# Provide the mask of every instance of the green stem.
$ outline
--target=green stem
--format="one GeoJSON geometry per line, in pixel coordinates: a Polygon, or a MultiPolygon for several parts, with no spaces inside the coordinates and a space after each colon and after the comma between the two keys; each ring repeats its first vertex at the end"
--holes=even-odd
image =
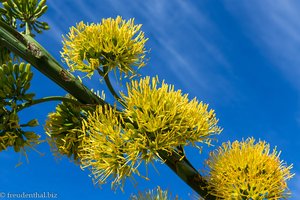
{"type": "Polygon", "coordinates": [[[104,72],[99,68],[96,69],[99,75],[103,77],[105,76],[104,72]]]}
{"type": "Polygon", "coordinates": [[[29,26],[29,22],[26,22],[25,25],[26,26],[25,33],[26,35],[30,35],[31,33],[29,26]]]}
{"type": "Polygon", "coordinates": [[[49,96],[51,97],[46,97],[39,99],[32,100],[32,101],[21,104],[18,108],[17,111],[20,111],[31,106],[51,101],[61,101],[67,103],[67,102],[70,103],[81,106],[82,104],[74,99],[72,99],[60,96],[49,96]]]}
{"type": "Polygon", "coordinates": [[[204,178],[191,164],[187,159],[186,157],[182,158],[182,156],[173,152],[170,156],[168,152],[163,151],[159,151],[158,153],[161,158],[169,168],[171,168],[173,172],[174,172],[188,185],[202,197],[206,200],[214,200],[217,198],[216,197],[210,194],[207,187],[208,185],[207,181],[204,178]]]}
{"type": "MultiPolygon", "coordinates": [[[[60,65],[39,43],[29,36],[21,34],[0,20],[0,45],[4,45],[10,50],[24,59],[49,78],[68,92],[80,102],[84,104],[87,104],[110,105],[88,89],[77,79],[60,65]]],[[[207,200],[212,200],[217,199],[209,194],[207,188],[207,183],[194,167],[189,163],[187,159],[182,159],[181,156],[174,153],[171,155],[164,151],[158,151],[159,155],[165,162],[177,175],[200,195],[207,200]]]]}
{"type": "Polygon", "coordinates": [[[98,67],[97,70],[99,74],[99,75],[103,77],[108,88],[110,92],[116,100],[122,104],[123,105],[125,105],[125,103],[120,97],[114,89],[110,81],[108,73],[108,68],[104,66],[103,69],[103,71],[101,71],[98,67]]]}

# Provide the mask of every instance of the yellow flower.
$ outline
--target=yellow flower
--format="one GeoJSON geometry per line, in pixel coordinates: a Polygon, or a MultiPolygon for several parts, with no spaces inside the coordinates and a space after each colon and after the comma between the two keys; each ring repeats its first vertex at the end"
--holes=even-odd
{"type": "Polygon", "coordinates": [[[168,190],[162,190],[159,186],[153,190],[149,190],[144,192],[139,192],[139,194],[137,195],[131,195],[130,200],[170,200],[172,199],[177,200],[179,199],[177,195],[173,198],[169,193],[168,190]]]}
{"type": "MultiPolygon", "coordinates": [[[[9,113],[5,110],[2,108],[0,108],[0,151],[7,149],[9,147],[13,147],[16,153],[21,151],[26,154],[25,148],[27,147],[34,148],[34,146],[40,143],[42,142],[38,139],[41,137],[33,132],[21,130],[21,126],[19,123],[19,118],[17,114],[18,113],[13,112],[9,113]]],[[[24,126],[28,126],[27,123],[26,125],[22,125],[24,126]]],[[[36,120],[31,120],[31,122],[32,122],[36,120]]]]}
{"type": "Polygon", "coordinates": [[[288,166],[279,159],[280,153],[276,152],[276,147],[271,153],[269,144],[263,141],[259,141],[256,145],[254,138],[249,138],[245,141],[240,142],[236,141],[232,143],[223,143],[219,149],[211,153],[210,157],[207,161],[207,165],[211,169],[207,178],[209,187],[209,191],[219,199],[253,199],[257,200],[272,199],[279,199],[288,197],[288,189],[286,181],[294,175],[289,172],[293,165],[288,166]]]}
{"type": "Polygon", "coordinates": [[[138,160],[138,154],[133,148],[133,151],[127,147],[127,143],[130,142],[128,138],[130,138],[131,131],[125,127],[126,128],[121,127],[124,123],[123,119],[119,112],[112,108],[106,106],[104,107],[98,106],[94,112],[89,114],[88,118],[83,121],[82,131],[84,136],[82,144],[82,150],[80,154],[82,168],[88,168],[91,170],[95,184],[102,184],[107,182],[107,180],[112,179],[112,188],[119,186],[122,188],[127,177],[132,178],[133,173],[139,175],[137,168],[140,163],[138,160]]]}
{"type": "Polygon", "coordinates": [[[147,77],[138,81],[132,80],[131,84],[127,84],[128,95],[122,94],[125,104],[124,116],[130,120],[132,124],[136,124],[135,137],[135,141],[127,145],[132,145],[141,152],[142,158],[148,162],[157,157],[159,151],[163,150],[171,153],[175,151],[177,146],[185,146],[191,144],[201,149],[200,143],[205,143],[210,144],[212,135],[221,133],[221,130],[217,125],[218,120],[216,118],[213,110],[208,110],[208,105],[194,99],[190,101],[187,94],[183,96],[180,90],[175,91],[173,86],[163,82],[159,87],[158,78],[153,78],[147,77]]]}
{"type": "Polygon", "coordinates": [[[129,72],[133,74],[135,73],[134,65],[139,68],[145,66],[145,52],[146,54],[145,43],[148,40],[144,38],[144,33],[140,31],[141,25],[134,25],[134,18],[127,21],[124,20],[119,16],[115,19],[110,18],[102,20],[102,23],[98,24],[85,24],[81,22],[74,27],[71,27],[68,35],[63,38],[63,50],[61,54],[69,67],[73,70],[78,70],[82,72],[88,73],[88,77],[92,75],[95,69],[102,67],[104,73],[113,70],[119,69],[120,73],[125,73],[127,76],[129,72]]]}
{"type": "Polygon", "coordinates": [[[62,103],[57,106],[55,112],[49,114],[44,128],[45,128],[46,133],[49,137],[48,142],[51,148],[54,153],[54,155],[59,156],[60,154],[65,155],[69,157],[73,157],[76,162],[79,158],[78,155],[81,150],[80,146],[82,138],[82,132],[78,130],[81,129],[81,122],[86,115],[89,108],[87,107],[81,107],[77,105],[74,105],[70,103],[62,103]]]}

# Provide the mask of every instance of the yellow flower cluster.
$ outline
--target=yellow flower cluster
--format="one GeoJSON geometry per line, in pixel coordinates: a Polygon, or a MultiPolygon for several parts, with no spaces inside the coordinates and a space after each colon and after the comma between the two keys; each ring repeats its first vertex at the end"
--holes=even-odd
{"type": "Polygon", "coordinates": [[[83,139],[82,146],[82,150],[80,155],[82,168],[89,168],[94,176],[94,180],[96,184],[101,184],[105,183],[107,179],[113,178],[112,183],[112,188],[121,185],[122,187],[126,178],[131,176],[134,173],[139,175],[137,168],[140,163],[138,160],[138,152],[129,146],[132,131],[126,127],[121,127],[124,125],[124,121],[119,112],[112,108],[105,106],[104,107],[98,106],[94,112],[89,115],[87,119],[83,121],[82,129],[85,137],[83,139]]]}
{"type": "Polygon", "coordinates": [[[216,118],[214,110],[208,110],[208,105],[198,101],[196,99],[189,101],[187,93],[184,96],[180,90],[175,91],[173,86],[163,82],[159,88],[158,78],[145,77],[139,81],[132,80],[130,84],[127,84],[128,95],[122,94],[126,107],[124,114],[131,122],[137,125],[137,130],[136,130],[139,140],[139,148],[143,153],[143,158],[146,160],[150,160],[157,155],[157,151],[163,150],[172,153],[177,146],[185,146],[191,144],[199,148],[201,147],[198,142],[210,144],[212,135],[221,133],[221,129],[217,125],[218,120],[216,118]]]}
{"type": "Polygon", "coordinates": [[[168,190],[162,190],[159,186],[153,190],[149,190],[144,192],[139,192],[139,194],[137,195],[131,195],[130,200],[170,200],[172,199],[176,200],[180,199],[176,195],[173,199],[172,196],[169,194],[168,190]]]}
{"type": "Polygon", "coordinates": [[[134,66],[139,68],[145,65],[144,61],[146,52],[145,43],[148,40],[144,38],[144,33],[140,31],[141,25],[135,25],[133,19],[126,21],[119,16],[115,19],[110,18],[102,20],[102,23],[98,24],[85,24],[81,22],[74,27],[71,27],[68,35],[63,38],[63,50],[61,54],[68,66],[73,70],[78,70],[87,73],[89,77],[93,74],[94,70],[100,67],[106,67],[109,71],[118,69],[121,73],[128,75],[129,72],[134,74],[135,72],[134,66]]]}
{"type": "Polygon", "coordinates": [[[286,182],[289,179],[293,176],[290,172],[292,166],[286,166],[279,158],[280,153],[276,152],[276,147],[271,153],[269,144],[263,141],[259,141],[256,145],[254,138],[249,138],[245,141],[240,142],[236,141],[232,143],[223,143],[219,149],[211,153],[210,157],[207,161],[207,165],[211,169],[207,178],[209,186],[209,191],[219,199],[254,199],[259,200],[270,199],[279,199],[288,197],[288,190],[286,182]]]}
{"type": "MultiPolygon", "coordinates": [[[[21,125],[19,123],[19,118],[16,112],[8,113],[2,108],[0,108],[0,151],[7,149],[9,147],[13,147],[15,152],[19,152],[22,150],[25,154],[25,147],[29,147],[33,148],[33,147],[41,142],[39,139],[41,137],[33,132],[28,131],[24,131],[21,129],[21,125]]],[[[38,124],[36,120],[30,120],[26,126],[35,126],[38,124]]]]}
{"type": "Polygon", "coordinates": [[[79,107],[78,105],[74,105],[70,103],[62,103],[57,106],[55,112],[49,114],[44,128],[45,128],[46,133],[49,137],[48,142],[52,150],[56,156],[62,155],[66,155],[71,158],[72,156],[76,162],[79,158],[78,155],[81,150],[80,146],[82,139],[82,132],[80,131],[81,127],[81,122],[86,115],[88,107],[79,107]]]}
{"type": "Polygon", "coordinates": [[[210,143],[211,135],[220,133],[221,129],[216,125],[218,121],[216,118],[213,110],[208,111],[208,105],[200,103],[195,99],[189,101],[186,95],[182,95],[180,91],[174,91],[174,87],[163,83],[159,88],[157,78],[153,78],[151,83],[149,76],[139,81],[133,81],[127,85],[128,91],[128,96],[122,94],[126,107],[122,112],[106,107],[98,107],[95,112],[89,114],[88,118],[83,121],[83,126],[82,130],[85,136],[83,140],[82,147],[83,151],[80,155],[82,167],[91,169],[94,176],[95,181],[100,184],[104,183],[108,178],[113,178],[112,186],[123,185],[125,178],[129,177],[133,174],[140,175],[137,168],[143,160],[147,164],[151,162],[159,157],[159,151],[166,151],[171,154],[174,153],[179,153],[177,147],[191,144],[200,148],[199,142],[204,143],[210,143]]]}

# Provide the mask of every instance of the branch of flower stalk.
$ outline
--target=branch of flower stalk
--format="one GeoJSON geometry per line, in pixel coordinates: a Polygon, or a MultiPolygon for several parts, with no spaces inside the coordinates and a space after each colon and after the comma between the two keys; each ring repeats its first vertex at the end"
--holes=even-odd
{"type": "MultiPolygon", "coordinates": [[[[45,75],[69,93],[79,101],[84,104],[95,104],[102,105],[109,104],[100,98],[87,88],[77,79],[60,65],[39,43],[29,36],[21,34],[0,20],[0,45],[4,45],[10,50],[28,62],[45,75]]],[[[165,162],[175,173],[201,196],[208,200],[216,198],[210,195],[209,195],[206,188],[207,184],[203,178],[191,164],[187,159],[174,153],[171,155],[164,151],[158,152],[160,156],[165,162]]]]}
{"type": "Polygon", "coordinates": [[[120,102],[121,104],[125,104],[124,103],[117,93],[115,91],[110,81],[108,74],[107,73],[104,77],[105,82],[108,87],[109,90],[116,100],[120,102]]]}
{"type": "Polygon", "coordinates": [[[113,87],[110,81],[109,77],[109,73],[107,67],[104,66],[102,71],[98,68],[96,69],[99,75],[103,77],[108,88],[110,92],[117,101],[123,105],[124,105],[124,102],[123,101],[117,93],[113,87]]]}
{"type": "Polygon", "coordinates": [[[51,101],[61,101],[65,103],[71,103],[79,106],[84,105],[74,99],[69,98],[60,96],[48,96],[50,97],[46,97],[39,99],[35,99],[29,102],[24,103],[19,106],[18,107],[17,112],[18,112],[24,109],[34,105],[51,101]]]}

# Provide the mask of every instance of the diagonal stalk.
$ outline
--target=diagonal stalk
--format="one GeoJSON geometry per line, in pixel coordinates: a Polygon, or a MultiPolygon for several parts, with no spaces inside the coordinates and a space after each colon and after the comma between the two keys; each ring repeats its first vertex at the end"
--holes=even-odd
{"type": "MultiPolygon", "coordinates": [[[[87,88],[77,79],[60,65],[39,43],[29,36],[24,35],[18,32],[9,26],[4,22],[0,20],[0,45],[4,45],[10,50],[28,62],[45,75],[69,93],[79,101],[84,104],[110,105],[108,103],[101,99],[87,88]]],[[[190,163],[186,158],[174,153],[171,155],[164,151],[158,151],[159,155],[165,162],[177,175],[200,195],[207,200],[214,200],[216,198],[208,193],[206,181],[190,163]]]]}
{"type": "Polygon", "coordinates": [[[13,52],[28,62],[45,75],[69,93],[77,99],[82,103],[89,104],[99,104],[103,105],[107,103],[97,96],[87,88],[77,79],[69,72],[62,67],[42,46],[31,37],[20,33],[15,30],[9,26],[4,22],[0,21],[0,44],[5,46],[13,52]]]}

